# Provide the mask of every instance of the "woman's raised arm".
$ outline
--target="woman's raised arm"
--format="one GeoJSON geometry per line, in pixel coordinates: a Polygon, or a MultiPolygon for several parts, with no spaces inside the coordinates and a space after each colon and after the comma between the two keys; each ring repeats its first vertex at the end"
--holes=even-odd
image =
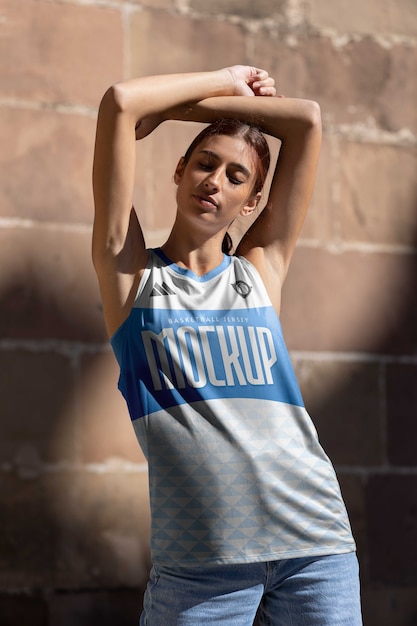
{"type": "Polygon", "coordinates": [[[135,142],[138,137],[145,136],[155,127],[155,123],[146,124],[146,120],[163,119],[165,112],[175,106],[217,96],[254,95],[270,95],[273,91],[273,82],[264,70],[245,66],[233,66],[219,71],[146,77],[127,81],[110,87],[104,95],[99,108],[93,169],[93,185],[95,209],[92,252],[94,265],[98,276],[106,324],[110,336],[115,331],[129,314],[141,274],[147,263],[145,244],[137,216],[132,206],[135,169],[135,142]]]}

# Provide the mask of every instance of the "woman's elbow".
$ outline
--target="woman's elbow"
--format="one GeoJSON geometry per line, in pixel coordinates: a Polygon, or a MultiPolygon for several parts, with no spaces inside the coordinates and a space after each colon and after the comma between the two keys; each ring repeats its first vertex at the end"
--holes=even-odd
{"type": "Polygon", "coordinates": [[[127,90],[124,83],[115,83],[108,88],[104,94],[100,103],[100,111],[106,110],[115,114],[119,113],[126,112],[128,108],[128,95],[127,90]]]}
{"type": "Polygon", "coordinates": [[[321,112],[320,104],[316,101],[310,100],[305,100],[305,121],[308,126],[313,127],[319,130],[321,130],[322,123],[321,112]]]}

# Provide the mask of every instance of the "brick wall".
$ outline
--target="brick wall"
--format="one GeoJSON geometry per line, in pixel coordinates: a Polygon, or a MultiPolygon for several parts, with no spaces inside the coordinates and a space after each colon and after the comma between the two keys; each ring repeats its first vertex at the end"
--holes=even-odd
{"type": "MultiPolygon", "coordinates": [[[[317,99],[323,108],[324,140],[316,191],[284,292],[283,325],[306,401],[326,449],[336,465],[358,545],[362,573],[365,626],[409,626],[417,621],[417,230],[416,196],[417,6],[414,0],[210,0],[0,0],[0,331],[0,623],[6,626],[136,625],[149,563],[149,520],[145,462],[136,444],[123,402],[116,389],[117,369],[107,344],[90,256],[92,205],[90,177],[97,105],[107,85],[131,75],[216,68],[237,62],[265,66],[277,78],[280,93],[317,99]]],[[[173,217],[171,173],[194,128],[172,123],[141,143],[135,196],[141,207],[149,245],[162,243],[173,217]]]]}

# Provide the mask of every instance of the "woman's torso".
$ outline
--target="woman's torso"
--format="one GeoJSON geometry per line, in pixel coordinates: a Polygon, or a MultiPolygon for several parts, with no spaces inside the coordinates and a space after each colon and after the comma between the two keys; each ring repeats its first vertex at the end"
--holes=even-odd
{"type": "Polygon", "coordinates": [[[159,250],[149,251],[150,261],[141,281],[134,306],[129,316],[112,338],[112,344],[121,367],[119,386],[127,402],[136,434],[148,460],[152,517],[152,555],[155,562],[190,564],[263,561],[317,554],[347,552],[354,549],[349,523],[333,468],[319,443],[315,429],[306,411],[283,338],[280,323],[257,271],[242,257],[225,257],[220,265],[202,278],[170,262],[159,250]]]}

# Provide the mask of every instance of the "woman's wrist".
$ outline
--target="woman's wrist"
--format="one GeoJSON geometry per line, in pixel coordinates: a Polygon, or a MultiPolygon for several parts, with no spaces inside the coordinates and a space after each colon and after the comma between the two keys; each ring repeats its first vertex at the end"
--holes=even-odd
{"type": "Polygon", "coordinates": [[[223,69],[211,71],[204,77],[207,88],[206,95],[203,91],[199,100],[202,100],[208,97],[225,96],[233,95],[235,86],[233,76],[229,68],[223,68],[223,69]]]}

